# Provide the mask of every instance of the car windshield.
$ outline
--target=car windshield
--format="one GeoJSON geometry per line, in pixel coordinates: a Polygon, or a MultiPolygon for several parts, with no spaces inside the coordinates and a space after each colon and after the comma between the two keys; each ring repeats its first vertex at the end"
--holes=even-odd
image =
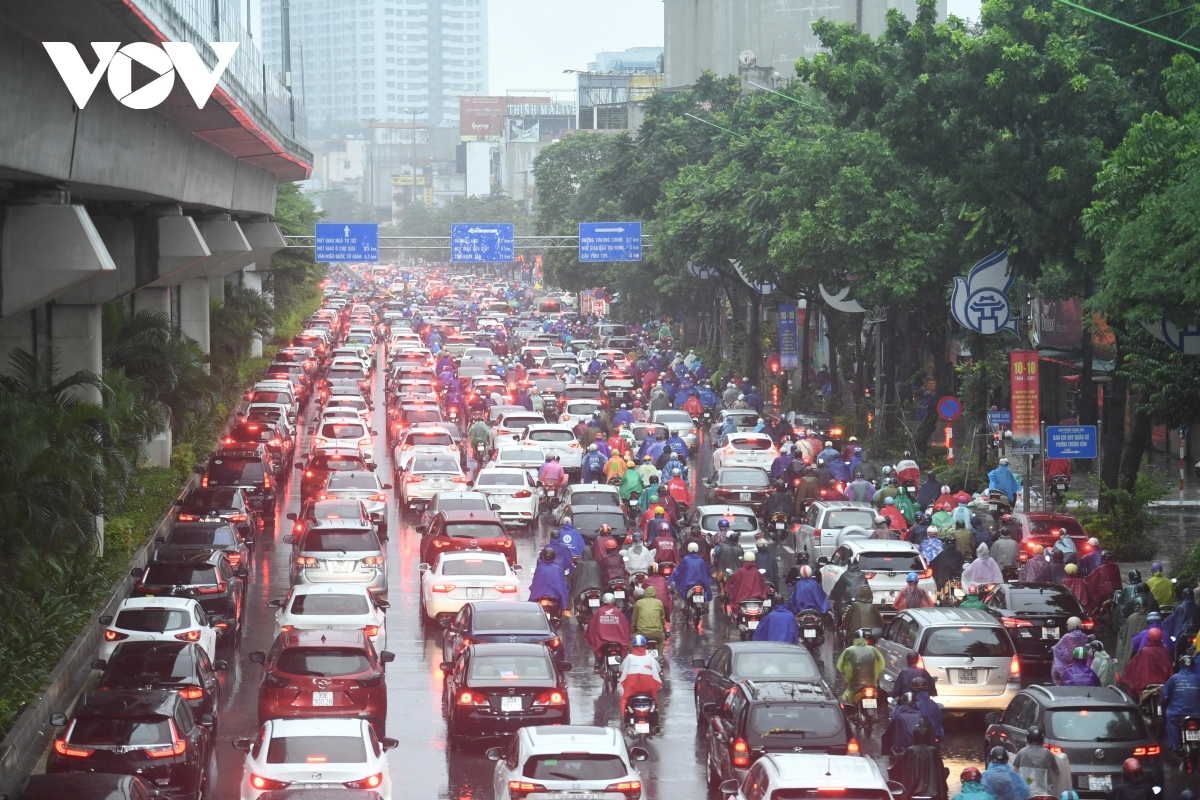
{"type": "Polygon", "coordinates": [[[291,394],[287,392],[277,391],[260,391],[252,393],[251,402],[286,404],[291,404],[292,400],[291,394]]]}
{"type": "Polygon", "coordinates": [[[770,739],[774,736],[789,735],[816,737],[829,737],[843,732],[845,728],[841,712],[835,703],[800,704],[772,703],[757,704],[749,716],[749,730],[758,737],[770,739]]]}
{"type": "Polygon", "coordinates": [[[473,497],[451,498],[439,497],[437,501],[437,511],[461,511],[488,510],[490,507],[489,503],[485,498],[479,497],[473,497]]]}
{"type": "Polygon", "coordinates": [[[320,501],[314,504],[309,518],[318,520],[331,519],[362,519],[362,508],[360,502],[356,501],[320,501]]]}
{"type": "Polygon", "coordinates": [[[863,571],[894,572],[922,571],[926,568],[916,552],[880,553],[863,552],[858,555],[858,564],[863,571]]]}
{"type": "Polygon", "coordinates": [[[335,736],[299,736],[277,737],[271,739],[267,751],[266,760],[267,764],[312,764],[365,763],[367,759],[365,743],[361,737],[335,736]]]}
{"type": "Polygon", "coordinates": [[[796,680],[809,681],[818,680],[820,676],[812,658],[806,651],[773,651],[769,652],[758,652],[740,653],[735,657],[734,670],[738,680],[766,680],[773,681],[796,680]]]}
{"type": "MultiPolygon", "coordinates": [[[[577,416],[589,416],[601,408],[600,402],[572,402],[567,405],[565,409],[567,413],[577,416]]],[[[568,395],[572,395],[572,390],[569,386],[566,390],[568,395]]],[[[594,390],[597,394],[599,390],[594,390]]]]}
{"type": "Polygon", "coordinates": [[[302,594],[294,597],[289,612],[294,615],[337,616],[354,616],[367,614],[370,610],[366,597],[360,594],[316,594],[308,595],[302,594]]]}
{"type": "Polygon", "coordinates": [[[657,423],[666,423],[691,424],[691,417],[686,411],[660,411],[655,413],[653,421],[657,423]]]}
{"type": "Polygon", "coordinates": [[[571,431],[565,430],[536,430],[529,433],[527,438],[531,441],[540,442],[571,442],[575,440],[575,436],[571,431]]]}
{"type": "Polygon", "coordinates": [[[435,432],[429,433],[416,433],[410,434],[408,441],[409,445],[415,447],[445,447],[454,445],[454,441],[449,433],[435,432]]]}
{"type": "Polygon", "coordinates": [[[379,484],[374,474],[370,472],[342,472],[330,476],[326,487],[327,491],[348,490],[369,490],[374,491],[379,489],[379,484]]]}
{"type": "Polygon", "coordinates": [[[502,577],[507,574],[505,562],[494,559],[454,559],[442,561],[442,576],[497,576],[502,577]]]}
{"type": "Polygon", "coordinates": [[[375,551],[380,551],[378,539],[372,531],[364,530],[310,530],[305,534],[301,548],[303,552],[336,551],[350,552],[375,551]]]}
{"type": "Polygon", "coordinates": [[[264,472],[262,460],[257,457],[240,457],[220,456],[211,460],[208,469],[208,477],[210,481],[249,483],[263,482],[264,472]]]}
{"type": "Polygon", "coordinates": [[[519,416],[509,416],[504,419],[500,426],[510,430],[522,430],[530,425],[543,423],[544,421],[541,417],[519,416]]]}
{"type": "Polygon", "coordinates": [[[768,438],[761,438],[739,439],[730,439],[728,444],[736,450],[741,451],[764,451],[769,450],[772,446],[772,441],[768,438]]]}
{"type": "Polygon", "coordinates": [[[524,486],[528,482],[525,473],[515,473],[481,472],[478,476],[476,482],[476,486],[524,486]]]}
{"type": "Polygon", "coordinates": [[[357,423],[326,423],[322,426],[320,435],[328,438],[339,439],[351,439],[363,437],[366,433],[364,426],[357,423]]]}
{"type": "Polygon", "coordinates": [[[484,523],[460,522],[462,523],[448,523],[445,527],[446,535],[452,538],[477,539],[486,539],[504,537],[504,528],[500,524],[484,523]]]}
{"type": "Polygon", "coordinates": [[[619,493],[615,492],[585,491],[574,491],[571,495],[571,503],[576,506],[582,506],[595,505],[619,507],[621,503],[619,493]]]}
{"type": "Polygon", "coordinates": [[[435,410],[409,410],[404,413],[404,418],[407,423],[411,424],[419,422],[437,422],[441,421],[441,416],[439,411],[435,410]]]}
{"type": "Polygon", "coordinates": [[[120,646],[109,660],[107,684],[111,687],[140,685],[148,682],[175,681],[191,678],[194,673],[193,655],[177,642],[175,646],[159,644],[144,648],[131,648],[129,643],[120,646]]]}
{"type": "Polygon", "coordinates": [[[533,387],[542,392],[550,392],[557,393],[562,391],[565,387],[565,383],[561,380],[554,378],[536,378],[532,380],[533,387]]]}
{"type": "Polygon", "coordinates": [[[168,744],[172,742],[172,735],[169,720],[165,717],[139,717],[83,716],[76,719],[71,729],[70,743],[98,746],[131,746],[168,744]]]}
{"type": "Polygon", "coordinates": [[[220,548],[235,545],[236,541],[232,528],[225,526],[211,527],[189,526],[180,526],[173,529],[167,539],[167,544],[181,546],[194,546],[220,548]]]}
{"type": "Polygon", "coordinates": [[[601,525],[608,525],[615,531],[620,532],[626,530],[624,513],[616,512],[574,512],[573,517],[573,524],[581,533],[590,534],[598,533],[601,525]]]}
{"type": "Polygon", "coordinates": [[[842,509],[840,510],[830,510],[827,514],[823,523],[820,527],[828,529],[838,529],[850,526],[859,526],[871,531],[874,525],[874,512],[866,509],[842,509]]]}
{"type": "Polygon", "coordinates": [[[191,612],[185,609],[143,608],[122,610],[118,613],[114,627],[129,631],[148,632],[163,632],[188,628],[193,618],[191,612]]]}
{"type": "Polygon", "coordinates": [[[769,476],[764,470],[756,469],[725,469],[720,472],[719,484],[725,486],[733,485],[755,487],[764,487],[769,485],[769,476]]]}
{"type": "Polygon", "coordinates": [[[740,532],[753,531],[758,529],[757,520],[754,516],[733,514],[706,514],[701,519],[701,528],[705,530],[717,530],[720,520],[724,519],[729,522],[731,531],[740,532]]]}
{"type": "Polygon", "coordinates": [[[276,668],[280,671],[290,674],[317,677],[335,677],[362,673],[371,670],[370,660],[363,650],[355,648],[291,647],[283,650],[277,659],[276,668]]]}
{"type": "Polygon", "coordinates": [[[193,564],[151,563],[147,568],[141,582],[146,585],[166,585],[177,586],[214,585],[218,584],[215,565],[209,564],[193,564]]]}
{"type": "Polygon", "coordinates": [[[745,427],[754,427],[757,423],[757,413],[742,413],[744,414],[731,413],[726,416],[726,419],[732,418],[736,426],[745,427]]]}
{"type": "Polygon", "coordinates": [[[1069,590],[1058,586],[1052,586],[1042,590],[1008,590],[1012,610],[1019,612],[1036,613],[1069,614],[1083,616],[1083,610],[1078,600],[1069,590]]]}
{"type": "Polygon", "coordinates": [[[532,466],[539,466],[544,460],[544,454],[539,450],[533,453],[529,450],[513,448],[499,450],[499,459],[506,462],[514,463],[532,466]]]}
{"type": "Polygon", "coordinates": [[[459,475],[459,465],[456,459],[444,457],[427,457],[418,457],[414,459],[412,470],[416,472],[425,473],[447,473],[459,475]]]}
{"type": "Polygon", "coordinates": [[[517,655],[491,655],[473,657],[469,673],[469,679],[479,681],[497,681],[534,680],[549,681],[554,673],[549,658],[544,655],[521,656],[517,655]]]}
{"type": "Polygon", "coordinates": [[[999,628],[963,626],[935,628],[928,634],[921,652],[925,657],[1005,657],[1013,654],[1011,645],[1007,637],[1002,636],[999,628]]]}
{"type": "Polygon", "coordinates": [[[1059,517],[1051,519],[1030,519],[1029,524],[1031,535],[1036,536],[1058,538],[1064,530],[1070,536],[1076,538],[1086,538],[1087,534],[1080,523],[1076,519],[1059,517]]]}
{"type": "Polygon", "coordinates": [[[586,781],[615,780],[625,777],[628,771],[623,759],[619,755],[571,752],[564,754],[542,755],[531,756],[526,762],[523,769],[523,777],[538,780],[555,780],[579,782],[586,781]]]}
{"type": "Polygon", "coordinates": [[[365,468],[362,458],[357,456],[343,455],[330,455],[328,456],[318,456],[313,459],[312,465],[312,469],[339,471],[361,470],[365,468]]]}
{"type": "Polygon", "coordinates": [[[1102,708],[1082,708],[1078,709],[1053,709],[1046,714],[1046,736],[1053,739],[1068,741],[1093,741],[1097,742],[1142,740],[1148,737],[1142,718],[1136,709],[1102,708]]]}
{"type": "Polygon", "coordinates": [[[187,510],[215,510],[235,508],[235,489],[221,489],[219,490],[198,490],[189,495],[183,502],[181,507],[187,510]]]}
{"type": "Polygon", "coordinates": [[[485,609],[476,605],[473,623],[473,628],[476,633],[530,631],[539,633],[549,631],[549,625],[544,612],[539,608],[495,609],[485,609]]]}

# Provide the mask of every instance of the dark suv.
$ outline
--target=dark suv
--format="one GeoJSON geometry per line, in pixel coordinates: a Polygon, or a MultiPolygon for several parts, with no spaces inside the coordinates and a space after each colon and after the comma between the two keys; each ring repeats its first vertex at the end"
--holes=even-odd
{"type": "Polygon", "coordinates": [[[176,500],[175,504],[179,510],[176,518],[178,522],[193,522],[218,519],[234,525],[243,541],[254,540],[264,526],[264,522],[256,511],[252,508],[248,495],[241,488],[235,487],[225,488],[194,488],[182,500],[176,500]]]}
{"type": "Polygon", "coordinates": [[[164,796],[175,798],[198,798],[207,792],[208,774],[213,739],[208,728],[214,721],[207,714],[197,721],[183,696],[174,690],[99,690],[85,694],[70,719],[60,712],[51,716],[52,725],[67,726],[56,738],[49,754],[46,771],[50,773],[96,772],[137,775],[164,796]]]}
{"type": "Polygon", "coordinates": [[[130,572],[137,581],[132,594],[136,596],[162,596],[191,598],[197,600],[206,613],[228,621],[232,630],[241,629],[247,568],[232,569],[225,551],[217,551],[197,553],[163,553],[144,568],[135,568],[130,572]]]}
{"type": "Polygon", "coordinates": [[[264,446],[260,445],[236,445],[228,449],[219,450],[211,454],[206,464],[195,468],[196,472],[202,475],[201,484],[202,488],[235,487],[244,489],[253,509],[260,514],[267,528],[273,531],[276,500],[276,483],[271,474],[271,459],[264,446]]]}
{"type": "Polygon", "coordinates": [[[203,648],[198,643],[179,641],[129,641],[119,643],[107,661],[94,661],[91,667],[103,671],[95,688],[110,690],[128,689],[134,690],[164,689],[178,692],[186,701],[197,718],[209,713],[215,718],[219,710],[220,683],[217,671],[227,669],[224,660],[211,661],[203,648]]]}
{"type": "Polygon", "coordinates": [[[1070,617],[1079,617],[1084,631],[1091,632],[1095,626],[1093,619],[1086,613],[1074,595],[1065,587],[1055,584],[1014,583],[996,585],[983,599],[989,610],[1006,628],[1016,649],[1027,681],[1030,673],[1048,671],[1053,661],[1052,648],[1067,631],[1066,624],[1070,617]]]}
{"type": "Polygon", "coordinates": [[[1025,746],[1027,731],[1032,726],[1039,726],[1044,735],[1046,746],[1065,755],[1071,766],[1071,788],[1083,796],[1106,796],[1121,781],[1123,760],[1136,756],[1154,785],[1163,785],[1163,764],[1160,746],[1147,728],[1137,702],[1124,692],[1116,688],[1068,687],[1034,685],[1021,690],[1009,704],[1002,715],[988,714],[983,753],[998,745],[1013,753],[1025,746]]]}
{"type": "Polygon", "coordinates": [[[723,705],[705,709],[707,715],[708,771],[709,786],[714,788],[727,779],[742,781],[753,762],[766,753],[814,752],[835,755],[858,755],[859,748],[846,721],[838,699],[825,683],[743,681],[735,685],[726,695],[723,705]]]}

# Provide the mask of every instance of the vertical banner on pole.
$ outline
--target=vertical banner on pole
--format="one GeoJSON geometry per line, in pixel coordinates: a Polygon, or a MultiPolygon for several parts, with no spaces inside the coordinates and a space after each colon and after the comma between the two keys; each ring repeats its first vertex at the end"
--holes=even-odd
{"type": "Polygon", "coordinates": [[[1011,410],[1012,454],[1041,455],[1040,401],[1039,386],[1038,353],[1030,349],[1010,352],[1011,410]]]}
{"type": "Polygon", "coordinates": [[[778,307],[778,316],[780,368],[785,371],[795,369],[799,366],[798,343],[798,324],[797,306],[793,303],[780,303],[778,307]]]}

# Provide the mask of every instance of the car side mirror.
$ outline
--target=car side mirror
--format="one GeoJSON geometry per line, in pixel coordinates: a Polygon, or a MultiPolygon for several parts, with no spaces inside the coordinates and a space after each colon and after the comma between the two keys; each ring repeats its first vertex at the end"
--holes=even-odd
{"type": "Polygon", "coordinates": [[[465,483],[468,488],[472,488],[475,484],[474,480],[469,480],[465,483]]]}
{"type": "Polygon", "coordinates": [[[293,512],[286,513],[286,518],[290,521],[297,521],[298,517],[297,513],[293,512]]]}
{"type": "Polygon", "coordinates": [[[384,751],[395,749],[399,746],[399,741],[394,738],[388,738],[386,737],[379,740],[380,745],[384,751]]]}
{"type": "Polygon", "coordinates": [[[986,724],[992,725],[999,724],[1001,719],[999,714],[993,712],[986,715],[985,720],[986,724]]]}
{"type": "Polygon", "coordinates": [[[392,663],[395,659],[395,653],[388,651],[381,651],[379,654],[379,658],[381,663],[392,663]]]}
{"type": "Polygon", "coordinates": [[[135,567],[130,570],[130,574],[133,578],[138,579],[142,578],[144,574],[144,569],[141,567],[135,567]]]}
{"type": "Polygon", "coordinates": [[[573,663],[566,661],[558,661],[558,667],[561,672],[570,672],[573,667],[573,663]]]}
{"type": "Polygon", "coordinates": [[[293,467],[297,470],[303,470],[303,466],[300,462],[295,462],[293,467]]]}
{"type": "Polygon", "coordinates": [[[241,738],[233,740],[232,745],[236,750],[247,752],[252,748],[253,740],[249,738],[241,738]]]}
{"type": "Polygon", "coordinates": [[[202,727],[211,728],[215,723],[215,717],[211,714],[203,714],[200,718],[199,722],[202,727]]]}
{"type": "Polygon", "coordinates": [[[67,724],[67,716],[62,712],[51,714],[50,720],[51,724],[57,727],[63,726],[67,724]]]}
{"type": "Polygon", "coordinates": [[[696,669],[706,669],[706,663],[705,659],[701,658],[693,658],[691,664],[696,669]]]}
{"type": "Polygon", "coordinates": [[[425,572],[432,568],[428,563],[421,563],[417,566],[420,572],[425,572]]]}
{"type": "Polygon", "coordinates": [[[704,703],[701,709],[703,714],[710,716],[715,715],[719,713],[719,707],[714,703],[704,703]]]}
{"type": "Polygon", "coordinates": [[[384,490],[390,490],[393,488],[391,484],[385,484],[387,483],[381,485],[384,490]]]}
{"type": "Polygon", "coordinates": [[[255,651],[250,653],[248,657],[250,661],[261,665],[265,664],[266,656],[265,652],[261,651],[255,651]]]}
{"type": "Polygon", "coordinates": [[[427,533],[429,529],[427,524],[418,524],[416,527],[416,531],[421,534],[427,533]]]}
{"type": "Polygon", "coordinates": [[[255,543],[255,539],[253,538],[248,538],[244,541],[246,545],[252,547],[255,543]]]}
{"type": "Polygon", "coordinates": [[[282,598],[268,601],[268,607],[275,608],[282,608],[285,602],[282,598]]]}
{"type": "Polygon", "coordinates": [[[102,615],[97,621],[102,625],[107,625],[111,624],[113,620],[113,616],[109,615],[102,615]]]}
{"type": "Polygon", "coordinates": [[[513,572],[522,572],[523,570],[523,566],[519,564],[514,564],[511,568],[513,572]]]}
{"type": "Polygon", "coordinates": [[[192,471],[196,474],[204,474],[205,470],[205,465],[195,465],[192,471]]]}
{"type": "Polygon", "coordinates": [[[217,660],[213,662],[213,666],[214,670],[220,671],[227,670],[228,666],[227,662],[223,660],[217,660]]]}
{"type": "MultiPolygon", "coordinates": [[[[368,472],[369,471],[375,472],[376,468],[377,468],[377,464],[373,463],[371,463],[367,465],[368,472]]],[[[386,486],[383,488],[391,488],[390,486],[386,486]]]]}
{"type": "Polygon", "coordinates": [[[629,754],[632,760],[640,762],[645,761],[649,758],[649,752],[647,749],[640,747],[634,747],[629,750],[629,754]]]}
{"type": "Polygon", "coordinates": [[[494,503],[490,503],[490,509],[493,511],[499,511],[501,508],[500,504],[494,503]]]}
{"type": "Polygon", "coordinates": [[[385,610],[389,609],[391,606],[389,601],[381,600],[376,602],[375,604],[378,609],[385,610]]]}
{"type": "Polygon", "coordinates": [[[184,504],[183,503],[182,499],[176,498],[172,503],[173,506],[180,507],[184,504]]]}
{"type": "Polygon", "coordinates": [[[102,671],[106,668],[107,664],[106,660],[96,660],[91,663],[91,669],[102,671]]]}
{"type": "Polygon", "coordinates": [[[897,781],[887,779],[886,784],[889,791],[893,797],[900,797],[907,796],[908,792],[905,786],[897,781]]]}
{"type": "Polygon", "coordinates": [[[486,751],[486,757],[492,761],[501,761],[504,757],[504,752],[502,748],[498,747],[492,747],[486,751]]]}
{"type": "Polygon", "coordinates": [[[311,428],[307,430],[307,434],[311,436],[315,434],[315,429],[311,428]]]}
{"type": "Polygon", "coordinates": [[[165,544],[167,539],[163,536],[155,536],[154,541],[158,544],[165,544]]]}
{"type": "Polygon", "coordinates": [[[518,434],[513,434],[511,438],[515,441],[519,441],[520,439],[520,435],[518,434]]]}
{"type": "Polygon", "coordinates": [[[240,578],[244,579],[248,578],[248,570],[243,567],[235,570],[235,575],[240,578]]]}
{"type": "Polygon", "coordinates": [[[443,674],[447,674],[453,670],[453,662],[448,661],[444,661],[440,663],[439,667],[443,674]]]}
{"type": "Polygon", "coordinates": [[[452,629],[453,625],[452,620],[448,618],[443,618],[438,620],[438,624],[445,629],[452,629]]]}
{"type": "Polygon", "coordinates": [[[729,779],[722,782],[719,786],[719,792],[724,795],[733,796],[737,795],[739,791],[739,782],[735,779],[729,779]]]}
{"type": "Polygon", "coordinates": [[[288,535],[282,538],[283,543],[288,544],[294,544],[294,536],[288,535]]]}

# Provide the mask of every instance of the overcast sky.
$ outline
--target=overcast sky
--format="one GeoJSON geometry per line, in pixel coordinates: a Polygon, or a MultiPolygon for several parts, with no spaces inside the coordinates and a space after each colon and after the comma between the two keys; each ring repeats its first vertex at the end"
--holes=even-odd
{"type": "MultiPolygon", "coordinates": [[[[563,74],[564,69],[585,69],[599,51],[617,51],[640,46],[664,46],[662,0],[489,0],[489,93],[497,96],[514,89],[573,89],[576,84],[572,76],[563,74]]],[[[971,19],[979,19],[980,0],[948,0],[948,12],[971,19]]]]}

